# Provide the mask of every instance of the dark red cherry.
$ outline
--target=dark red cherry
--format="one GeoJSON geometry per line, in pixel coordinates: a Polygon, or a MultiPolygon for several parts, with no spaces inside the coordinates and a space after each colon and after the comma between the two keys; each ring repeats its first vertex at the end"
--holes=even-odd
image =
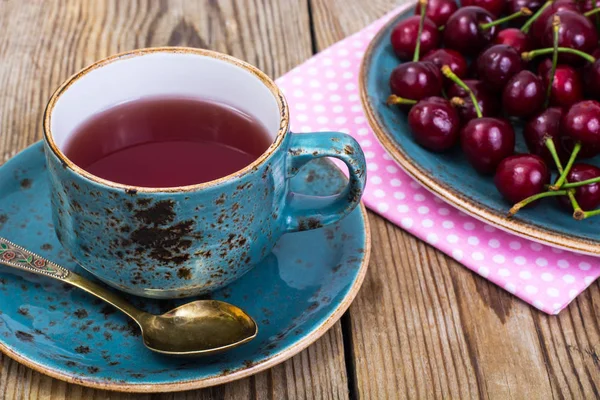
{"type": "Polygon", "coordinates": [[[505,8],[506,4],[506,0],[462,0],[461,3],[463,7],[470,6],[475,6],[480,7],[488,11],[493,15],[497,17],[501,15],[505,8]]]}
{"type": "Polygon", "coordinates": [[[551,71],[552,65],[552,60],[549,58],[545,58],[539,62],[537,69],[537,72],[540,77],[544,77],[551,71]]]}
{"type": "Polygon", "coordinates": [[[600,0],[584,0],[579,2],[580,12],[585,13],[592,10],[593,9],[600,7],[600,0]]]}
{"type": "Polygon", "coordinates": [[[550,6],[543,10],[537,19],[533,23],[529,31],[529,35],[531,38],[533,47],[538,47],[541,45],[542,37],[546,28],[547,21],[552,20],[552,17],[556,12],[564,10],[578,11],[578,7],[575,0],[555,0],[550,6]]]}
{"type": "MultiPolygon", "coordinates": [[[[559,47],[565,47],[575,49],[587,53],[591,53],[598,46],[598,37],[595,27],[589,19],[577,12],[569,10],[564,10],[556,13],[555,15],[560,17],[560,22],[558,36],[558,43],[559,47]]],[[[541,40],[542,47],[553,47],[553,22],[551,18],[547,22],[541,40]]],[[[579,56],[567,53],[559,53],[559,62],[577,66],[585,64],[585,60],[579,56]]]]}
{"type": "Polygon", "coordinates": [[[514,48],[518,54],[528,51],[532,48],[531,46],[529,37],[519,29],[515,28],[506,28],[499,32],[494,40],[494,44],[502,44],[510,46],[514,48]]]}
{"type": "MultiPolygon", "coordinates": [[[[583,98],[583,90],[581,80],[576,70],[570,66],[564,65],[557,66],[555,76],[552,85],[550,103],[553,106],[568,107],[579,101],[583,98]]],[[[545,76],[544,83],[547,88],[550,77],[550,70],[545,76]]]]}
{"type": "Polygon", "coordinates": [[[427,149],[440,152],[448,149],[455,145],[458,140],[460,127],[460,121],[457,112],[448,100],[440,97],[430,97],[420,101],[412,107],[408,115],[408,122],[416,142],[427,149]]]}
{"type": "Polygon", "coordinates": [[[494,16],[489,12],[481,7],[471,6],[461,8],[451,15],[445,26],[444,33],[444,43],[446,47],[456,50],[464,55],[475,55],[481,51],[494,37],[497,31],[497,27],[493,26],[487,29],[482,29],[480,24],[484,24],[494,21],[494,16]]]}
{"type": "Polygon", "coordinates": [[[563,134],[576,142],[580,142],[584,148],[588,146],[600,148],[600,103],[594,100],[585,100],[577,103],[570,107],[568,111],[563,116],[561,122],[561,129],[563,134]]]}
{"type": "Polygon", "coordinates": [[[561,134],[560,129],[560,123],[563,112],[561,107],[551,107],[539,113],[528,120],[524,126],[523,131],[524,138],[530,153],[534,154],[543,158],[548,165],[555,165],[553,158],[545,143],[547,137],[552,139],[560,160],[564,161],[568,159],[568,155],[563,149],[560,139],[561,134]]]}
{"type": "MultiPolygon", "coordinates": [[[[497,95],[491,92],[482,81],[468,79],[463,81],[474,93],[477,100],[483,116],[486,117],[492,117],[498,115],[500,105],[497,99],[497,95]]],[[[453,83],[447,88],[447,95],[450,99],[457,97],[461,99],[464,104],[456,107],[462,123],[462,125],[473,119],[477,118],[477,115],[471,99],[469,95],[464,89],[453,83]]]]}
{"type": "MultiPolygon", "coordinates": [[[[439,27],[445,25],[448,19],[458,8],[457,3],[453,0],[429,0],[427,6],[426,12],[426,16],[430,19],[439,27]]],[[[420,16],[420,9],[421,9],[418,5],[415,9],[415,14],[420,16]]]]}
{"type": "Polygon", "coordinates": [[[523,62],[520,54],[513,47],[502,44],[498,44],[490,47],[483,51],[476,60],[476,65],[478,77],[493,90],[497,90],[502,89],[511,77],[523,69],[523,62]]]}
{"type": "Polygon", "coordinates": [[[583,68],[582,75],[586,94],[591,98],[600,99],[600,59],[596,59],[595,63],[589,63],[583,68]]]}
{"type": "Polygon", "coordinates": [[[448,65],[452,71],[460,78],[462,78],[466,76],[468,72],[468,65],[465,59],[461,54],[456,51],[449,49],[436,49],[426,54],[422,59],[424,61],[429,61],[434,63],[440,70],[443,65],[448,65]]]}
{"type": "Polygon", "coordinates": [[[523,70],[514,75],[508,82],[504,88],[502,96],[502,103],[505,113],[511,116],[518,117],[527,117],[541,110],[546,96],[546,91],[541,79],[533,73],[527,70],[523,70]]]}
{"type": "Polygon", "coordinates": [[[466,158],[477,171],[484,174],[490,174],[494,173],[499,163],[505,158],[513,154],[515,143],[515,134],[512,126],[508,121],[495,118],[484,117],[471,120],[463,127],[460,133],[461,146],[466,158]]]}
{"type": "MultiPolygon", "coordinates": [[[[579,205],[583,210],[588,211],[596,209],[600,204],[600,183],[593,183],[576,188],[575,197],[579,205]]],[[[572,183],[579,182],[595,178],[600,176],[600,168],[595,166],[583,163],[578,163],[573,165],[567,176],[567,182],[572,183]]],[[[565,196],[564,200],[561,196],[560,200],[562,204],[570,210],[572,210],[569,200],[565,196]]]]}
{"type": "Polygon", "coordinates": [[[420,61],[418,62],[406,62],[398,65],[392,72],[390,78],[390,87],[393,94],[406,99],[419,100],[428,97],[440,95],[442,88],[443,81],[441,72],[432,62],[420,61]]]}
{"type": "MultiPolygon", "coordinates": [[[[533,14],[541,7],[544,2],[543,0],[508,0],[506,7],[506,14],[510,15],[515,13],[519,11],[523,8],[528,8],[533,14]]],[[[529,17],[524,16],[519,19],[515,20],[515,21],[519,26],[523,24],[529,17]]]]}
{"type": "Polygon", "coordinates": [[[495,186],[502,195],[509,203],[514,204],[519,202],[529,197],[542,192],[545,190],[545,185],[550,183],[551,176],[550,171],[542,158],[531,154],[524,155],[515,155],[506,158],[498,165],[494,179],[495,186]]]}
{"type": "MultiPolygon", "coordinates": [[[[413,16],[398,23],[393,30],[391,34],[391,40],[392,46],[397,56],[403,61],[412,60],[416,45],[420,20],[420,16],[413,16]]],[[[421,39],[420,51],[423,55],[439,46],[440,36],[438,29],[434,22],[425,17],[421,39]]]]}

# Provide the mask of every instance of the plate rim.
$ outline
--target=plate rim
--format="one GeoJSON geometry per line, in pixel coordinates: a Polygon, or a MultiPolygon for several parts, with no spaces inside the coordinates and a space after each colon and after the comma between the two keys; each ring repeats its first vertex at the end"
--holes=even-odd
{"type": "MultiPolygon", "coordinates": [[[[153,393],[176,392],[206,388],[242,379],[271,368],[289,359],[307,348],[327,332],[344,314],[357,295],[366,276],[371,254],[371,234],[369,218],[362,200],[359,205],[364,225],[364,253],[355,280],[348,292],[327,319],[326,319],[310,333],[286,349],[249,367],[245,366],[226,374],[204,378],[170,383],[144,384],[119,383],[115,382],[102,382],[91,379],[87,379],[69,374],[57,369],[53,369],[45,366],[20,354],[0,341],[0,352],[17,362],[43,374],[62,381],[95,389],[134,393],[153,393]]],[[[27,151],[35,151],[35,146],[41,146],[42,142],[38,141],[20,151],[4,163],[0,164],[0,168],[8,166],[20,155],[27,151]]],[[[331,163],[340,172],[338,167],[331,163]]]]}
{"type": "Polygon", "coordinates": [[[416,180],[425,188],[451,205],[471,216],[483,222],[520,237],[553,247],[578,253],[599,256],[600,252],[600,240],[593,240],[578,238],[539,226],[515,217],[509,218],[504,214],[494,212],[483,204],[467,198],[458,191],[430,176],[414,161],[406,153],[401,145],[385,128],[379,119],[376,110],[376,105],[371,102],[367,89],[367,81],[375,49],[383,43],[383,37],[387,30],[414,7],[417,1],[413,0],[407,3],[379,29],[377,33],[371,40],[362,59],[359,75],[359,90],[362,106],[370,126],[379,142],[385,150],[398,164],[406,173],[416,180]]]}

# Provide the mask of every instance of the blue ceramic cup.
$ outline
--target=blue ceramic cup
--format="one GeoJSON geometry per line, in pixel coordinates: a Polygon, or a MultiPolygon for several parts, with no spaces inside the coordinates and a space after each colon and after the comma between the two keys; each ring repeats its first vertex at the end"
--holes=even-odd
{"type": "Polygon", "coordinates": [[[138,50],[110,57],[91,65],[69,79],[51,97],[44,116],[45,150],[50,179],[53,219],[57,236],[62,244],[83,267],[108,284],[126,292],[151,298],[169,298],[193,296],[220,288],[240,277],[270,253],[280,236],[286,233],[318,228],[339,221],[359,204],[366,178],[364,156],[357,142],[346,134],[330,132],[296,135],[289,131],[289,110],[282,92],[266,75],[251,65],[225,55],[205,50],[186,48],[155,48],[138,50]],[[142,97],[159,95],[195,96],[227,103],[258,118],[268,129],[272,137],[272,145],[256,161],[237,172],[213,181],[184,187],[152,188],[129,186],[101,179],[80,168],[64,155],[65,145],[78,126],[93,115],[114,105],[142,97]],[[304,196],[289,191],[289,181],[305,163],[320,157],[334,157],[344,162],[349,170],[349,184],[337,196],[321,197],[304,196]]]}

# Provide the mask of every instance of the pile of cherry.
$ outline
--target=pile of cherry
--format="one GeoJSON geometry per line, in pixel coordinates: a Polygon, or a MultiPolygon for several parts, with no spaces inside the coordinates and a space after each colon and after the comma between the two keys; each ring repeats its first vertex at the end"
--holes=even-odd
{"type": "Polygon", "coordinates": [[[415,141],[425,148],[437,152],[449,150],[459,143],[466,159],[481,174],[494,175],[495,185],[504,198],[513,205],[509,212],[509,217],[526,205],[544,197],[557,196],[578,220],[600,214],[600,168],[578,161],[600,154],[600,101],[600,59],[598,28],[600,23],[600,0],[556,0],[543,3],[539,0],[463,0],[461,8],[452,0],[420,0],[414,16],[401,21],[393,28],[390,42],[401,63],[390,74],[391,95],[387,104],[395,105],[408,114],[408,122],[415,141]],[[513,124],[520,124],[530,154],[515,154],[515,132],[513,124]],[[551,169],[557,169],[557,178],[551,183],[551,169]]]}

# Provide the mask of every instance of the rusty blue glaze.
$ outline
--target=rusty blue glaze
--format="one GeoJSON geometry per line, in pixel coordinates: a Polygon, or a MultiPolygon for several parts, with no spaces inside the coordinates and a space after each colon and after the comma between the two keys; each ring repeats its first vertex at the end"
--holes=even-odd
{"type": "Polygon", "coordinates": [[[171,191],[123,189],[90,179],[65,164],[46,143],[46,149],[54,223],[60,242],[83,267],[108,284],[131,294],[156,298],[188,297],[205,293],[223,287],[239,278],[269,254],[277,241],[284,233],[318,228],[336,222],[353,210],[359,203],[365,182],[365,161],[359,145],[348,135],[331,132],[297,135],[288,132],[280,143],[261,164],[234,177],[198,188],[171,191]],[[319,157],[337,157],[349,166],[350,181],[338,196],[318,197],[297,194],[289,190],[289,180],[298,173],[299,168],[311,160],[319,157]]]}
{"type": "MultiPolygon", "coordinates": [[[[259,323],[259,335],[254,341],[223,355],[200,359],[179,359],[158,355],[145,349],[136,326],[125,316],[83,292],[42,277],[17,273],[0,267],[0,350],[43,373],[81,384],[108,389],[135,391],[185,390],[225,382],[266,368],[291,356],[316,339],[341,316],[356,293],[365,274],[369,248],[368,231],[363,212],[360,208],[328,227],[284,235],[262,261],[248,273],[225,288],[214,292],[210,296],[215,299],[224,300],[243,307],[259,323]]],[[[79,267],[62,247],[55,235],[51,216],[49,183],[42,143],[38,143],[29,148],[0,168],[0,235],[87,277],[92,276],[79,267]]],[[[335,167],[325,160],[315,160],[304,166],[290,182],[291,189],[302,195],[331,195],[343,189],[347,181],[335,167]]],[[[154,300],[130,296],[129,300],[141,308],[157,313],[173,308],[185,300],[154,300]]],[[[231,207],[232,199],[228,197],[225,202],[231,207]]]]}

